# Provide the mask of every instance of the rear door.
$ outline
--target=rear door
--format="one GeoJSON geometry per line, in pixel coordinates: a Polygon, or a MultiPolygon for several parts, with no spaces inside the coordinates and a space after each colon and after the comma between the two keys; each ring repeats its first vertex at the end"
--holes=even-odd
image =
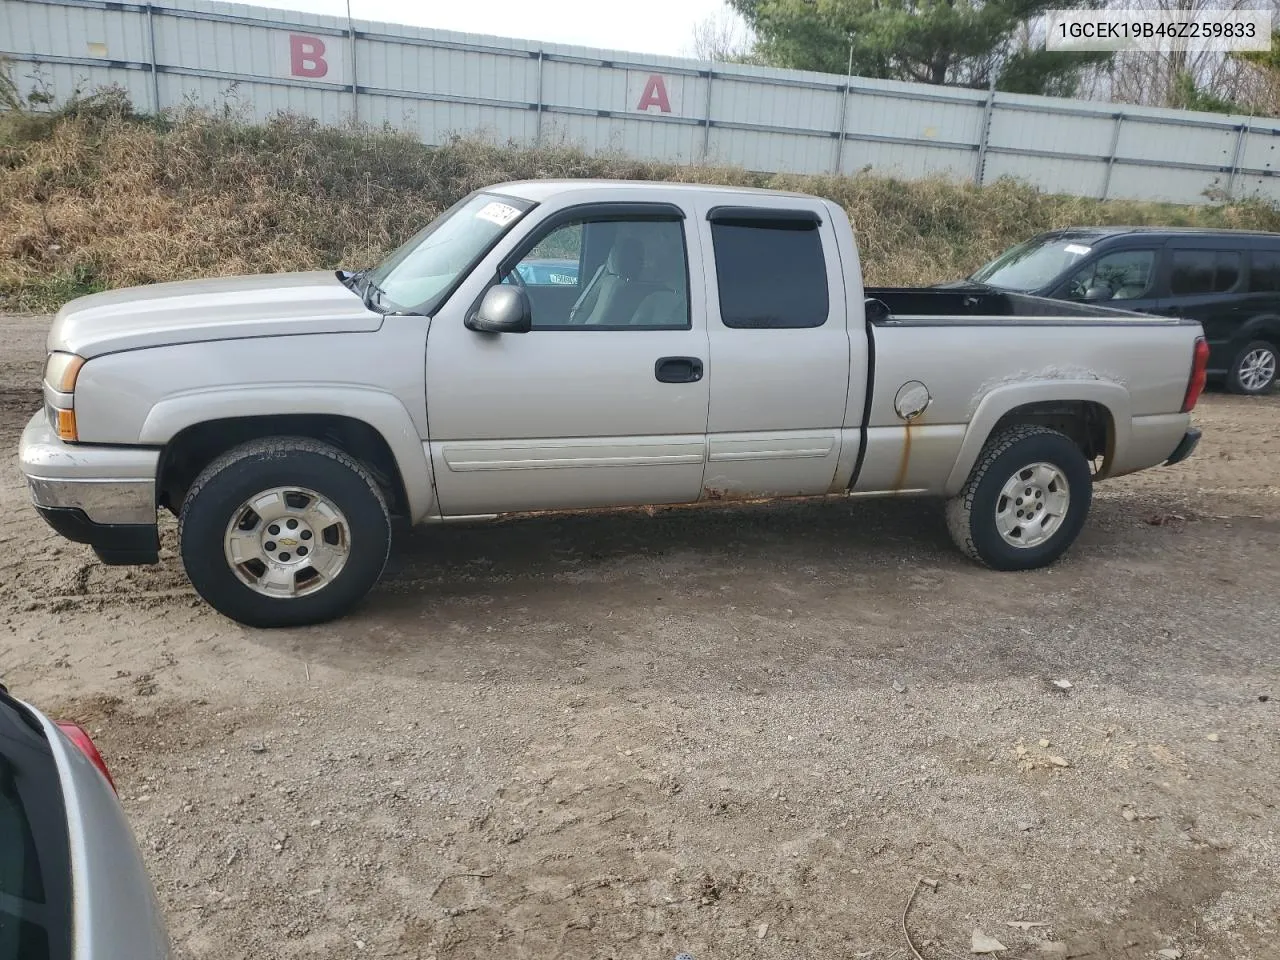
{"type": "Polygon", "coordinates": [[[1251,340],[1261,340],[1280,347],[1280,338],[1274,331],[1280,327],[1280,246],[1271,241],[1258,241],[1254,247],[1246,252],[1247,276],[1245,292],[1238,299],[1235,318],[1219,332],[1223,338],[1219,349],[1214,356],[1211,347],[1211,368],[1225,371],[1251,340]]]}
{"type": "Polygon", "coordinates": [[[850,351],[845,290],[834,228],[820,202],[780,198],[749,207],[705,204],[698,219],[708,260],[706,289],[711,385],[704,498],[821,494],[831,490],[840,458],[850,371],[850,351]]]}
{"type": "Polygon", "coordinates": [[[1157,312],[1192,319],[1201,323],[1211,349],[1210,366],[1222,370],[1229,360],[1230,344],[1241,322],[1243,306],[1241,295],[1245,288],[1244,258],[1240,249],[1231,242],[1214,238],[1197,238],[1197,242],[1177,241],[1169,243],[1167,261],[1167,294],[1157,307],[1157,312]]]}

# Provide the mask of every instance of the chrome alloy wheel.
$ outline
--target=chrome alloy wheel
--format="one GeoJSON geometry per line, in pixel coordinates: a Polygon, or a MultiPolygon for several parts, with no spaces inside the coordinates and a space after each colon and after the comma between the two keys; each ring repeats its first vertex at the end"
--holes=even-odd
{"type": "Polygon", "coordinates": [[[1257,392],[1268,386],[1276,378],[1277,358],[1273,351],[1265,347],[1258,347],[1248,352],[1241,360],[1238,373],[1239,384],[1250,392],[1257,392]]]}
{"type": "Polygon", "coordinates": [[[312,594],[324,588],[340,574],[350,554],[351,532],[347,518],[336,506],[314,491],[300,487],[287,486],[265,490],[248,499],[234,512],[224,537],[224,555],[228,564],[241,582],[262,596],[290,599],[312,594]]]}
{"type": "Polygon", "coordinates": [[[996,502],[995,521],[1000,535],[1008,543],[1019,548],[1030,548],[1042,544],[1051,538],[1063,524],[1070,502],[1070,489],[1064,473],[1055,465],[1043,462],[1038,462],[1018,470],[1004,485],[996,502]]]}

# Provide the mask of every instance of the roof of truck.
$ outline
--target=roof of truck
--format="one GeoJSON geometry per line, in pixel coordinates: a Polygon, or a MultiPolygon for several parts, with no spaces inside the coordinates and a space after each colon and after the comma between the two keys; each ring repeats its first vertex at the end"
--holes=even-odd
{"type": "Polygon", "coordinates": [[[513,181],[488,187],[485,192],[505,193],[536,202],[542,202],[551,197],[568,193],[592,191],[604,188],[620,190],[641,190],[655,187],[678,192],[695,192],[731,195],[749,195],[798,198],[812,201],[822,199],[804,193],[710,184],[683,183],[658,181],[596,179],[549,179],[537,180],[513,181]]]}

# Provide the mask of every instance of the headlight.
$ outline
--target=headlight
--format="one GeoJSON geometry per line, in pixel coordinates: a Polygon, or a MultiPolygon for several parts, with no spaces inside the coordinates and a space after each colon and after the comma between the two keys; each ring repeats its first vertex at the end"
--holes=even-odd
{"type": "MultiPolygon", "coordinates": [[[[53,352],[47,357],[44,380],[49,389],[59,394],[70,395],[74,393],[78,375],[85,362],[84,358],[66,352],[53,352]]],[[[78,432],[72,400],[58,400],[49,402],[49,419],[59,438],[68,442],[78,441],[78,432]]]]}
{"type": "Polygon", "coordinates": [[[73,354],[61,352],[54,352],[49,354],[46,364],[44,378],[45,382],[55,391],[62,393],[73,393],[78,375],[85,362],[85,359],[73,354]]]}

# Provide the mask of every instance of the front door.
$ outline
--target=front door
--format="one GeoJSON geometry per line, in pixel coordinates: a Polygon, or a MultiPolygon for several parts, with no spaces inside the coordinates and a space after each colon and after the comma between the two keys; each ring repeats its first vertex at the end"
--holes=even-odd
{"type": "Polygon", "coordinates": [[[1242,257],[1238,250],[1203,248],[1172,248],[1169,254],[1169,295],[1160,305],[1157,312],[1200,321],[1211,349],[1210,368],[1225,369],[1233,337],[1240,324],[1241,297],[1236,293],[1243,285],[1242,257]]]}
{"type": "Polygon", "coordinates": [[[1098,302],[1100,305],[1141,312],[1155,312],[1159,306],[1158,268],[1158,247],[1144,247],[1118,250],[1105,253],[1076,271],[1056,295],[1064,299],[1098,302]]]}
{"type": "Polygon", "coordinates": [[[427,344],[426,383],[430,446],[440,508],[444,516],[694,501],[702,490],[710,375],[696,233],[686,232],[684,215],[669,205],[627,204],[627,209],[582,207],[551,216],[517,252],[518,264],[501,281],[523,286],[532,305],[532,330],[522,334],[484,334],[464,328],[462,312],[473,304],[456,304],[433,319],[427,344]]]}

